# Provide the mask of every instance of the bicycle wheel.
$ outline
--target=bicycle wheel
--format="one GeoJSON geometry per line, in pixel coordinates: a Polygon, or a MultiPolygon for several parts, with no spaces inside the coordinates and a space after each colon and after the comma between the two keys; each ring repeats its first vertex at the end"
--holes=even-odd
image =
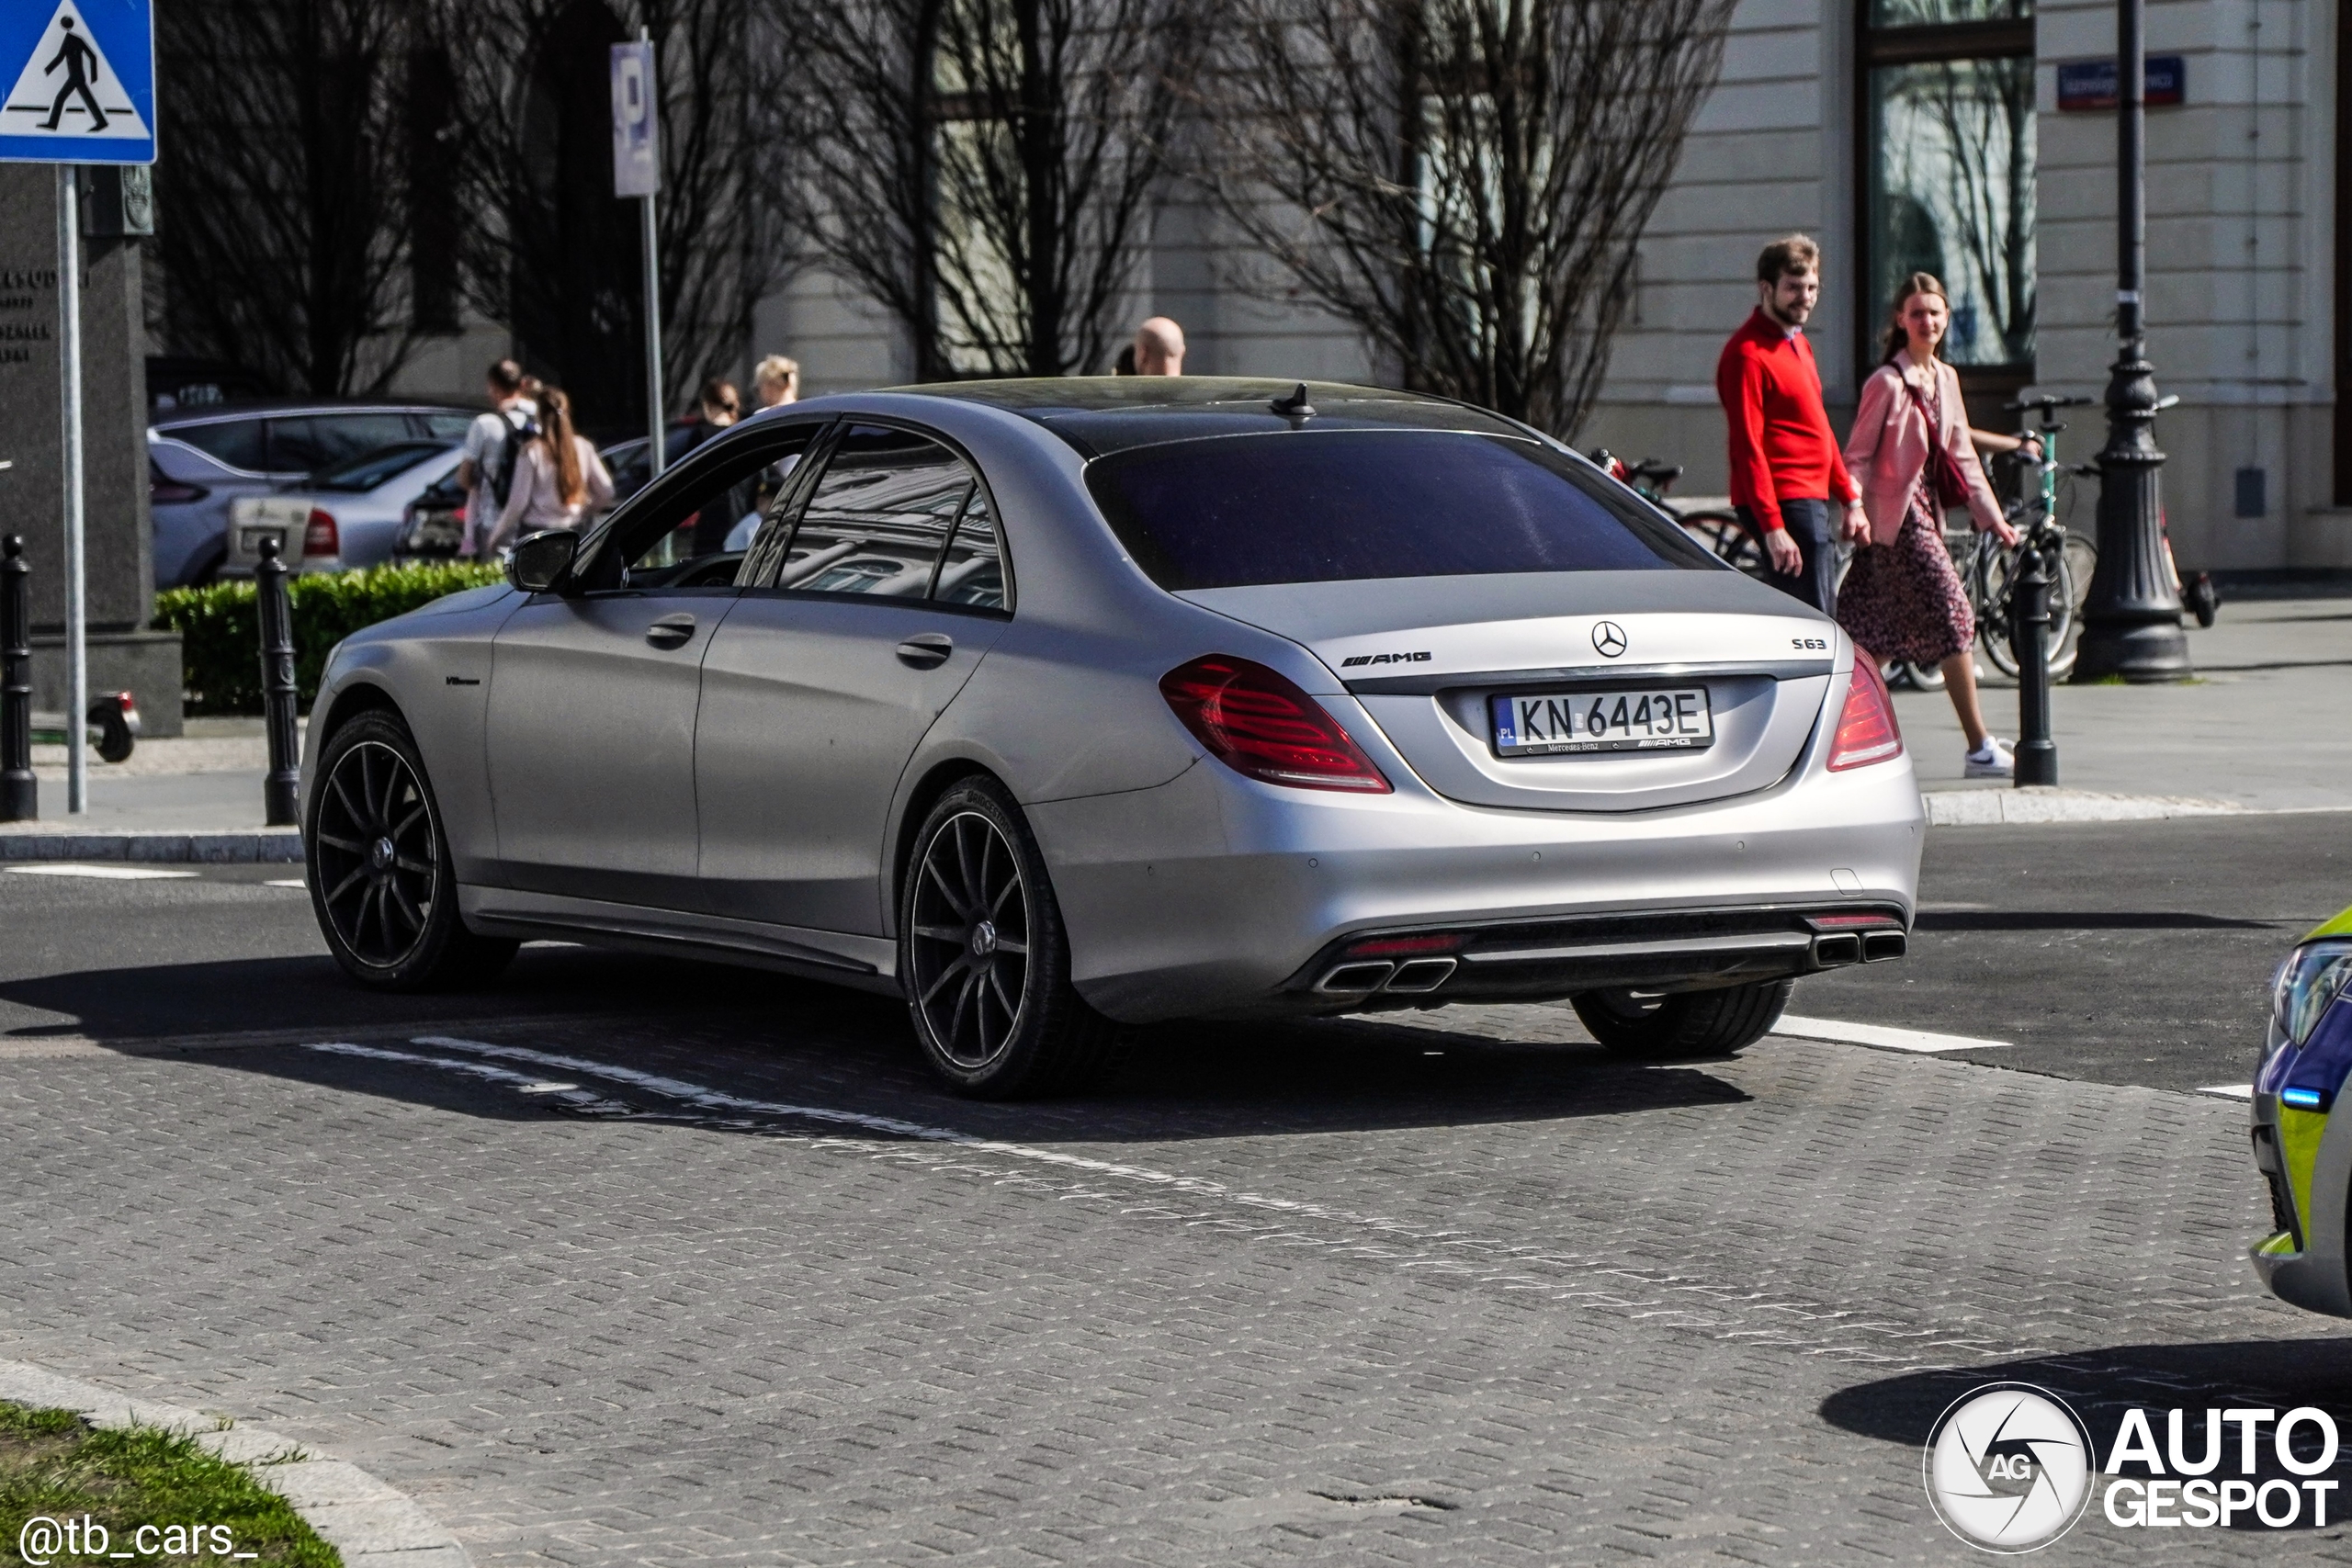
{"type": "Polygon", "coordinates": [[[1760,581],[1767,577],[1768,564],[1761,547],[1735,513],[1711,510],[1682,514],[1679,520],[1683,527],[1713,553],[1744,573],[1760,581]]]}
{"type": "Polygon", "coordinates": [[[1989,535],[1981,536],[1971,581],[1979,643],[1987,660],[2005,675],[2014,677],[2018,670],[2009,642],[2014,584],[2015,552],[1999,547],[1989,535]]]}

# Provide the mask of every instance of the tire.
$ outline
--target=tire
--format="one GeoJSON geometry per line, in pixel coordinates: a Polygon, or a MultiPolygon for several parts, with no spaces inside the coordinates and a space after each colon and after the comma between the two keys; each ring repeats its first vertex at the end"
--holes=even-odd
{"type": "Polygon", "coordinates": [[[933,1069],[961,1095],[984,1099],[1035,1098],[1071,1089],[1098,1078],[1113,1063],[1118,1027],[1088,1006],[1070,985],[1070,948],[1041,852],[1016,804],[994,779],[976,775],[955,784],[931,809],[916,834],[899,902],[899,967],[916,1035],[933,1069]]]}
{"type": "Polygon", "coordinates": [[[1913,689],[1924,692],[1940,692],[1945,688],[1946,679],[1940,664],[1924,664],[1905,662],[1883,666],[1883,674],[1890,670],[1900,675],[1913,689]]]}
{"type": "MultiPolygon", "coordinates": [[[[1987,607],[1980,621],[1980,643],[1988,660],[2005,675],[2014,678],[2019,673],[2019,664],[2010,646],[2009,628],[2018,568],[2015,553],[1990,552],[1984,559],[1982,601],[1987,607]]],[[[2085,584],[2074,577],[2075,553],[2070,547],[2052,558],[2049,589],[2049,669],[2052,679],[2062,679],[2072,671],[2075,654],[2073,632],[2085,584]]]]}
{"type": "Polygon", "coordinates": [[[1625,991],[1582,992],[1570,999],[1577,1016],[1596,1040],[1611,1052],[1645,1060],[1732,1055],[1767,1033],[1781,1015],[1792,990],[1793,981],[1783,979],[1738,987],[1672,994],[1657,998],[1639,998],[1625,991]]]}
{"type": "Polygon", "coordinates": [[[304,827],[306,879],[320,928],[334,958],[348,976],[375,989],[410,991],[453,987],[490,980],[514,957],[516,941],[481,937],[465,928],[458,912],[454,865],[423,761],[405,724],[394,713],[374,709],[340,727],[324,744],[304,827]]]}
{"type": "Polygon", "coordinates": [[[1712,552],[1745,574],[1761,581],[1769,576],[1769,566],[1761,546],[1735,513],[1717,510],[1702,510],[1680,515],[1681,525],[1712,552]]]}

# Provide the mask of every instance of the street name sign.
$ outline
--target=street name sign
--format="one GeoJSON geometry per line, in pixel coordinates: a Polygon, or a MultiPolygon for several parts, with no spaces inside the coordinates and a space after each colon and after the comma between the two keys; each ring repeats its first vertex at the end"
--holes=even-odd
{"type": "Polygon", "coordinates": [[[0,11],[0,81],[12,84],[0,110],[0,161],[80,164],[152,164],[156,159],[153,22],[149,0],[58,0],[53,8],[43,0],[10,0],[0,11]]]}

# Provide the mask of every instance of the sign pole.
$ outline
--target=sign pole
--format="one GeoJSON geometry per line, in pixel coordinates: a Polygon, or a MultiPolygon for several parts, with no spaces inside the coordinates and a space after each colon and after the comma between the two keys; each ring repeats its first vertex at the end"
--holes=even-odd
{"type": "Polygon", "coordinates": [[[648,27],[641,23],[636,41],[611,46],[615,192],[617,197],[641,200],[644,352],[647,381],[650,477],[660,478],[665,467],[665,402],[661,330],[659,238],[656,198],[660,182],[659,80],[654,46],[648,27]]]}
{"type": "Polygon", "coordinates": [[[649,410],[649,428],[650,475],[659,479],[665,467],[664,437],[665,428],[662,338],[660,314],[658,235],[655,196],[650,192],[642,197],[642,234],[645,288],[644,308],[649,410]]]}
{"type": "Polygon", "coordinates": [[[82,425],[81,327],[76,167],[60,163],[58,175],[60,344],[62,374],[65,622],[68,686],[65,722],[68,759],[67,809],[70,816],[87,813],[87,747],[85,735],[88,705],[85,608],[84,453],[82,425]]]}

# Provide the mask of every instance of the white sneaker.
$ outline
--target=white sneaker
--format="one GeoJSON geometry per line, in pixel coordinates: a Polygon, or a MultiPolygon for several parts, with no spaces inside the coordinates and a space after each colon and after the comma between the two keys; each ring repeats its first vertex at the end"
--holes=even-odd
{"type": "Polygon", "coordinates": [[[1965,753],[1964,776],[1968,778],[2009,778],[2014,776],[2014,758],[2010,746],[1996,737],[1988,736],[1984,747],[1965,753]]]}

